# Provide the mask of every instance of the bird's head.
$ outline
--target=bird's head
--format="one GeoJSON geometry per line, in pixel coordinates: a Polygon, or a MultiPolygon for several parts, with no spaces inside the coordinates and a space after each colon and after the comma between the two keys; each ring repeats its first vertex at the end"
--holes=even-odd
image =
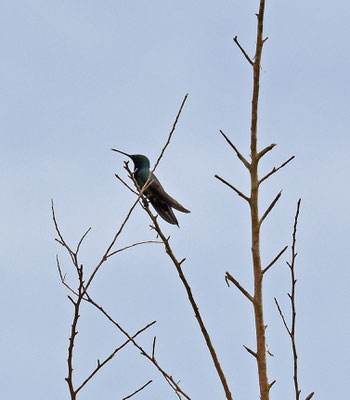
{"type": "Polygon", "coordinates": [[[131,158],[134,164],[135,169],[148,168],[149,170],[150,166],[150,162],[149,159],[145,156],[140,154],[136,154],[132,155],[113,148],[110,150],[112,150],[127,156],[127,157],[131,158]]]}

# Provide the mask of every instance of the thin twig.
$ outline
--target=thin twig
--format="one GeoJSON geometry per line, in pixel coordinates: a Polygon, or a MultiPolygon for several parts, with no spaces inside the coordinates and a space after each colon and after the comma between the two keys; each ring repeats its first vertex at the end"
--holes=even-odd
{"type": "MultiPolygon", "coordinates": [[[[292,239],[291,256],[291,262],[286,262],[290,270],[291,282],[291,292],[288,296],[290,300],[291,304],[291,327],[289,328],[277,300],[275,298],[275,302],[284,325],[289,336],[291,341],[293,357],[293,378],[295,393],[295,399],[298,400],[300,399],[301,390],[299,389],[298,376],[298,357],[296,345],[296,306],[295,301],[296,285],[297,281],[295,277],[295,262],[297,254],[296,249],[296,238],[298,219],[300,211],[301,199],[299,199],[297,204],[297,208],[294,220],[292,239]]],[[[313,392],[308,395],[306,399],[311,399],[314,393],[313,392]]]]}
{"type": "Polygon", "coordinates": [[[99,262],[91,274],[85,286],[85,293],[99,269],[103,263],[107,260],[109,253],[114,245],[130,217],[130,216],[138,203],[142,195],[142,191],[138,196],[136,200],[130,209],[116,234],[114,236],[110,244],[99,262]]]}
{"type": "Polygon", "coordinates": [[[294,156],[293,156],[288,159],[288,160],[283,163],[278,167],[277,168],[275,167],[267,174],[262,178],[259,181],[259,185],[273,174],[277,172],[279,170],[285,166],[296,157],[294,156]]]}
{"type": "Polygon", "coordinates": [[[152,347],[152,359],[156,358],[155,357],[155,352],[156,340],[156,336],[154,336],[152,347]]]}
{"type": "Polygon", "coordinates": [[[260,227],[262,223],[267,216],[271,211],[281,196],[282,192],[282,189],[277,195],[265,212],[259,221],[259,223],[260,227]]]}
{"type": "Polygon", "coordinates": [[[103,307],[98,304],[86,293],[87,297],[87,301],[100,311],[101,313],[105,315],[107,319],[121,331],[133,344],[141,353],[144,356],[154,365],[163,376],[168,383],[171,387],[176,393],[180,393],[188,400],[192,400],[181,388],[171,375],[170,375],[163,369],[160,366],[155,358],[152,358],[152,355],[148,354],[145,349],[138,344],[121,326],[121,325],[114,320],[110,315],[110,314],[105,311],[103,307]]]}
{"type": "Polygon", "coordinates": [[[313,391],[312,393],[311,393],[307,396],[305,400],[309,400],[313,397],[314,393],[313,391]]]}
{"type": "Polygon", "coordinates": [[[233,149],[236,153],[237,156],[248,170],[249,170],[251,165],[250,164],[246,159],[239,151],[236,147],[230,140],[225,133],[221,130],[220,131],[220,132],[227,142],[233,149]]]}
{"type": "Polygon", "coordinates": [[[74,252],[72,250],[65,241],[62,235],[58,225],[55,213],[54,206],[54,202],[52,198],[51,200],[51,208],[55,229],[58,235],[60,240],[56,239],[56,241],[66,248],[72,260],[72,261],[74,265],[74,255],[73,257],[74,252]]]}
{"type": "Polygon", "coordinates": [[[271,262],[263,269],[262,273],[264,274],[276,263],[283,253],[287,250],[288,246],[285,246],[271,262]]]}
{"type": "Polygon", "coordinates": [[[243,346],[247,351],[249,353],[254,357],[257,358],[257,353],[252,350],[246,346],[244,344],[243,346]]]}
{"type": "Polygon", "coordinates": [[[249,63],[253,66],[254,66],[254,63],[243,48],[238,41],[237,36],[235,36],[233,40],[234,40],[234,41],[237,45],[249,63]]]}
{"type": "Polygon", "coordinates": [[[80,295],[70,286],[66,283],[65,279],[65,275],[63,275],[60,265],[59,258],[57,254],[56,257],[56,264],[60,278],[62,284],[70,291],[75,295],[78,296],[80,295]]]}
{"type": "Polygon", "coordinates": [[[138,335],[146,330],[154,324],[157,322],[155,321],[152,322],[148,324],[133,335],[130,339],[126,340],[123,344],[118,347],[102,362],[98,361],[97,366],[90,374],[75,391],[75,393],[78,393],[93,377],[98,371],[114,357],[116,353],[126,346],[127,344],[131,342],[131,338],[133,339],[137,337],[138,335]]]}
{"type": "Polygon", "coordinates": [[[136,195],[138,195],[138,193],[131,188],[119,175],[115,174],[115,177],[124,185],[132,192],[136,195]]]}
{"type": "Polygon", "coordinates": [[[295,332],[296,328],[296,316],[295,293],[296,288],[295,269],[295,262],[297,254],[296,251],[296,238],[298,219],[300,210],[301,200],[299,199],[297,204],[297,208],[295,216],[293,231],[292,240],[292,244],[291,255],[292,259],[290,264],[291,280],[291,284],[292,288],[290,298],[292,311],[292,315],[291,338],[293,355],[294,365],[294,378],[293,376],[296,398],[296,400],[299,400],[301,391],[299,388],[298,379],[298,365],[297,360],[298,358],[296,346],[296,336],[295,332]]]}
{"type": "Polygon", "coordinates": [[[91,228],[90,226],[87,230],[82,236],[78,244],[76,249],[75,254],[79,254],[78,253],[80,249],[80,247],[83,241],[89,232],[90,232],[91,228]]]}
{"type": "Polygon", "coordinates": [[[278,302],[276,298],[274,298],[275,303],[277,307],[281,318],[285,327],[285,328],[287,331],[289,335],[290,336],[291,336],[291,332],[286,322],[286,320],[282,311],[278,302]]]}
{"type": "Polygon", "coordinates": [[[119,249],[116,250],[109,254],[106,258],[108,258],[116,254],[128,249],[139,245],[153,243],[162,244],[162,242],[160,241],[150,240],[146,240],[148,241],[143,241],[137,242],[119,249]]]}
{"type": "Polygon", "coordinates": [[[242,287],[242,285],[228,272],[226,272],[225,279],[228,284],[228,280],[229,280],[234,283],[237,288],[253,303],[254,303],[254,299],[252,295],[250,295],[248,291],[242,287]]]}
{"type": "Polygon", "coordinates": [[[228,186],[232,189],[241,197],[249,203],[250,203],[250,198],[248,197],[239,190],[236,188],[231,184],[216,174],[215,177],[222,182],[228,186]]]}
{"type": "Polygon", "coordinates": [[[150,175],[154,172],[158,165],[160,161],[163,156],[166,149],[170,142],[172,136],[175,130],[180,116],[186,101],[188,97],[188,93],[187,93],[184,98],[177,114],[171,130],[168,136],[168,138],[164,146],[161,151],[159,156],[150,175]]]}
{"type": "Polygon", "coordinates": [[[141,391],[147,386],[151,383],[152,383],[152,380],[149,380],[148,382],[138,389],[129,395],[125,397],[122,399],[120,400],[125,400],[130,398],[134,396],[136,394],[141,391]]]}

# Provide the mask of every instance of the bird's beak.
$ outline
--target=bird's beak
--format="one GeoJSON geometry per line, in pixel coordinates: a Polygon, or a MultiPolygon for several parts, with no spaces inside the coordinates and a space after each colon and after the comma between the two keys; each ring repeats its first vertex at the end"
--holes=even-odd
{"type": "Polygon", "coordinates": [[[128,154],[119,150],[112,148],[111,150],[122,154],[128,156],[130,158],[132,158],[131,155],[128,154]]]}

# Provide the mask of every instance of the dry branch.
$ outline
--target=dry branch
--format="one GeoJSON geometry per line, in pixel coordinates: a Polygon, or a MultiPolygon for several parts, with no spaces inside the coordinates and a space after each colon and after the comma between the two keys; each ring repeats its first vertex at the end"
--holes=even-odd
{"type": "Polygon", "coordinates": [[[264,268],[262,272],[263,272],[264,275],[275,263],[276,263],[283,253],[287,250],[288,246],[285,246],[271,262],[264,268]]]}
{"type": "Polygon", "coordinates": [[[146,357],[157,369],[163,376],[172,389],[176,392],[175,393],[183,395],[187,400],[192,400],[181,388],[178,383],[174,380],[172,376],[167,373],[158,363],[156,359],[153,354],[150,354],[133,339],[123,327],[112,318],[110,314],[105,311],[104,308],[97,303],[87,294],[86,302],[87,301],[96,308],[115,326],[127,337],[129,341],[133,343],[134,347],[138,349],[142,355],[146,357]]]}
{"type": "MultiPolygon", "coordinates": [[[[147,325],[135,334],[131,336],[102,309],[89,295],[87,291],[97,272],[103,264],[110,256],[134,246],[149,243],[159,243],[159,241],[145,241],[135,243],[112,252],[111,251],[136,205],[143,194],[144,187],[137,196],[137,199],[130,209],[128,213],[107,249],[85,284],[83,267],[78,260],[78,254],[84,239],[90,230],[90,228],[84,233],[79,241],[75,251],[73,251],[64,238],[59,227],[55,213],[53,201],[51,206],[54,225],[59,239],[55,239],[67,250],[76,271],[78,279],[78,290],[73,289],[65,280],[66,276],[62,272],[58,256],[56,256],[56,261],[57,267],[62,284],[76,297],[75,301],[69,294],[68,297],[74,307],[74,311],[69,340],[67,363],[68,367],[68,375],[65,379],[68,385],[71,400],[75,400],[79,391],[93,378],[96,373],[114,357],[117,352],[130,342],[141,351],[142,355],[147,356],[162,374],[168,383],[179,397],[180,392],[186,399],[191,400],[190,398],[173,379],[170,375],[165,372],[159,365],[156,360],[151,357],[135,342],[134,338],[154,324],[155,321],[147,325]],[[101,311],[125,334],[128,340],[112,352],[106,359],[101,362],[98,360],[96,368],[92,371],[82,383],[76,389],[73,380],[73,362],[75,339],[78,333],[77,328],[80,312],[81,305],[83,300],[92,304],[101,311]]],[[[144,388],[145,386],[132,394],[135,394],[144,388]]]]}
{"type": "Polygon", "coordinates": [[[100,360],[97,360],[97,366],[75,391],[75,393],[78,393],[93,377],[96,373],[114,357],[116,353],[126,346],[127,344],[131,342],[131,340],[136,338],[139,334],[143,332],[157,322],[153,321],[141,329],[132,336],[121,345],[114,350],[108,357],[106,357],[104,361],[100,362],[100,360]]]}
{"type": "Polygon", "coordinates": [[[229,281],[233,282],[238,289],[253,303],[254,301],[253,295],[252,297],[247,290],[243,288],[241,284],[228,272],[226,272],[225,279],[228,285],[228,281],[229,281]]]}
{"type": "MultiPolygon", "coordinates": [[[[296,249],[296,238],[298,219],[300,211],[301,199],[299,199],[297,204],[297,208],[294,220],[292,239],[291,256],[291,262],[286,262],[290,270],[291,282],[291,292],[288,296],[290,300],[291,306],[291,322],[289,327],[287,323],[286,319],[282,310],[276,298],[275,297],[275,302],[280,316],[291,341],[292,350],[293,358],[293,378],[295,393],[295,399],[299,400],[300,398],[301,391],[299,387],[298,376],[298,357],[296,345],[296,306],[295,301],[296,285],[297,281],[295,277],[295,262],[297,254],[296,249]]],[[[311,399],[314,393],[313,392],[308,395],[306,399],[311,399]]]]}
{"type": "Polygon", "coordinates": [[[294,156],[291,157],[278,167],[277,168],[275,167],[267,174],[262,178],[259,181],[259,185],[264,181],[270,177],[272,175],[285,166],[296,157],[294,156]]]}
{"type": "Polygon", "coordinates": [[[125,397],[122,399],[120,400],[126,400],[132,397],[136,394],[143,390],[146,387],[151,383],[152,383],[152,380],[149,380],[148,382],[138,389],[129,395],[125,397]]]}
{"type": "Polygon", "coordinates": [[[254,66],[254,63],[248,55],[244,49],[240,44],[238,41],[238,39],[236,35],[233,40],[234,40],[234,41],[237,45],[243,54],[244,56],[251,65],[254,66]]]}
{"type": "Polygon", "coordinates": [[[225,133],[221,130],[220,131],[220,132],[225,139],[228,144],[232,147],[235,152],[237,156],[244,165],[249,171],[250,168],[250,164],[246,159],[239,151],[236,147],[230,140],[225,133]]]}
{"type": "Polygon", "coordinates": [[[260,226],[271,211],[281,196],[282,192],[282,189],[276,196],[274,200],[272,201],[270,205],[265,212],[261,218],[259,222],[259,224],[260,226]]]}
{"type": "Polygon", "coordinates": [[[236,188],[231,184],[216,174],[215,177],[216,178],[225,184],[232,189],[241,197],[249,203],[250,203],[250,198],[248,197],[239,190],[236,188]]]}
{"type": "Polygon", "coordinates": [[[140,188],[136,180],[127,163],[126,162],[124,167],[127,171],[129,176],[132,180],[138,192],[138,198],[142,198],[143,207],[150,217],[153,223],[153,229],[155,229],[158,235],[162,240],[165,247],[165,250],[171,259],[186,290],[188,298],[194,312],[207,346],[211,355],[216,370],[218,374],[227,399],[232,400],[232,396],[227,381],[220,364],[210,337],[202,318],[197,305],[193,296],[191,288],[182,270],[181,264],[186,260],[184,259],[178,261],[171,248],[169,242],[169,237],[167,238],[162,231],[158,223],[156,218],[149,209],[147,200],[143,194],[147,185],[149,184],[152,174],[158,165],[164,153],[166,148],[169,144],[179,118],[188,95],[186,94],[178,112],[176,118],[165,145],[161,151],[160,155],[153,169],[150,173],[148,178],[144,186],[140,188]]]}
{"type": "Polygon", "coordinates": [[[273,143],[273,144],[270,145],[265,148],[259,152],[257,156],[259,160],[268,152],[272,150],[272,149],[277,145],[273,143]]]}
{"type": "Polygon", "coordinates": [[[226,396],[227,400],[232,400],[232,396],[225,376],[216,353],[215,349],[209,334],[204,323],[197,304],[193,296],[191,287],[186,278],[182,270],[181,266],[181,262],[178,261],[173,252],[170,246],[169,241],[165,236],[160,227],[155,216],[151,212],[147,204],[145,208],[153,223],[156,231],[159,236],[163,241],[165,248],[166,252],[172,261],[178,273],[179,277],[183,284],[187,293],[188,298],[191,305],[205,341],[210,353],[216,370],[218,374],[226,396]]]}
{"type": "Polygon", "coordinates": [[[166,149],[170,143],[170,141],[175,130],[180,116],[182,112],[183,108],[188,97],[188,93],[187,93],[184,98],[177,114],[171,130],[168,136],[168,138],[165,144],[162,149],[158,158],[152,171],[152,173],[154,172],[158,165],[160,161],[163,156],[166,149]]]}

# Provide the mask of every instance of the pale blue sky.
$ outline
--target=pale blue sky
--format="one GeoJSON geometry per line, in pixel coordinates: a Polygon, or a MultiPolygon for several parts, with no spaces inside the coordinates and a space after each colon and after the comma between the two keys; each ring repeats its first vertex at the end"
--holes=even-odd
{"type": "MultiPolygon", "coordinates": [[[[254,52],[257,0],[184,1],[3,0],[0,6],[0,71],[1,231],[1,339],[0,396],[5,399],[68,399],[66,383],[66,354],[72,309],[57,275],[54,258],[58,252],[68,279],[75,277],[69,261],[57,243],[50,215],[50,198],[54,198],[59,221],[66,239],[74,244],[87,227],[93,227],[82,251],[86,269],[92,269],[135,199],[114,177],[114,173],[123,174],[123,157],[109,151],[112,146],[131,153],[144,153],[154,163],[165,141],[183,97],[188,91],[189,97],[173,139],[156,173],[168,192],[192,212],[188,215],[178,213],[181,229],[162,223],[179,258],[188,257],[184,267],[211,335],[236,400],[258,399],[256,363],[241,345],[254,348],[253,315],[249,304],[235,288],[225,286],[224,273],[227,269],[251,289],[249,210],[242,200],[213,177],[217,173],[245,191],[250,183],[246,172],[217,131],[222,128],[246,156],[249,152],[251,70],[232,40],[236,34],[250,55],[254,52]]],[[[262,163],[262,174],[295,154],[295,160],[263,186],[261,196],[262,209],[283,187],[283,196],[262,229],[262,259],[267,264],[285,244],[289,244],[297,199],[303,198],[298,235],[297,337],[300,367],[300,383],[304,396],[314,389],[316,400],[347,399],[350,366],[349,223],[349,136],[350,4],[346,1],[272,1],[267,1],[265,32],[269,37],[263,53],[259,131],[259,145],[279,144],[262,163]]],[[[225,398],[177,274],[160,245],[149,245],[120,254],[103,266],[90,292],[131,333],[154,319],[159,322],[139,339],[150,350],[153,336],[157,335],[159,362],[178,380],[193,399],[221,399],[225,398]]],[[[136,399],[159,400],[176,398],[157,371],[131,347],[123,350],[81,393],[80,400],[119,399],[151,379],[155,381],[136,399]]],[[[286,308],[289,277],[286,265],[287,254],[265,278],[265,300],[268,347],[275,357],[269,359],[269,380],[278,379],[271,392],[271,399],[293,399],[290,346],[272,299],[277,296],[286,308]]],[[[124,340],[99,314],[87,306],[83,309],[76,350],[77,383],[102,359],[124,340]]],[[[153,238],[147,214],[137,208],[129,222],[118,246],[153,238]]]]}

